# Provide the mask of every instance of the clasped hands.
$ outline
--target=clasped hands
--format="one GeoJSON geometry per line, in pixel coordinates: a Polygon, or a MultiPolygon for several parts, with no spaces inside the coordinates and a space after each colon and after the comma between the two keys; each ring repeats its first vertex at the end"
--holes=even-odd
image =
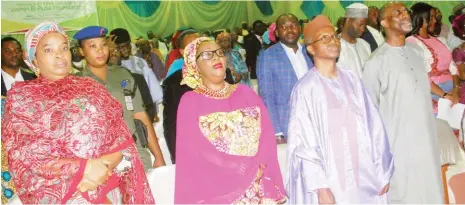
{"type": "Polygon", "coordinates": [[[92,191],[94,190],[99,186],[105,183],[112,174],[110,167],[109,169],[110,162],[107,160],[102,159],[98,158],[100,159],[89,159],[87,162],[83,177],[81,181],[78,185],[77,187],[80,192],[92,191]]]}
{"type": "Polygon", "coordinates": [[[77,187],[80,192],[93,191],[99,186],[105,183],[112,174],[112,170],[121,162],[122,158],[122,152],[114,152],[116,153],[109,154],[96,159],[89,159],[87,162],[83,177],[77,187]]]}

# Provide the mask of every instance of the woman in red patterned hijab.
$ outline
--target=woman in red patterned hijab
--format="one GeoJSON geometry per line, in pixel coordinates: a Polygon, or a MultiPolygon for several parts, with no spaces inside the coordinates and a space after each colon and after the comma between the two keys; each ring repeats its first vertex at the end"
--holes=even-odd
{"type": "Polygon", "coordinates": [[[65,32],[55,22],[42,22],[26,34],[25,53],[25,60],[39,76],[36,80],[24,82],[17,82],[9,92],[2,121],[2,145],[7,153],[9,165],[18,195],[23,204],[92,204],[96,203],[153,204],[154,202],[142,165],[134,145],[133,139],[122,117],[122,106],[109,94],[105,88],[90,78],[82,78],[69,75],[71,63],[71,56],[68,39],[65,32]]]}

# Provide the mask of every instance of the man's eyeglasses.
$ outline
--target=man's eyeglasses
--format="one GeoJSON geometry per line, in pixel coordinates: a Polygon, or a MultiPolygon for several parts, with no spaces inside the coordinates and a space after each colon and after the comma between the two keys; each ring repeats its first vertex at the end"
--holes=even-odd
{"type": "Polygon", "coordinates": [[[324,43],[325,44],[326,44],[330,43],[333,38],[336,42],[339,42],[340,40],[340,36],[338,35],[323,35],[317,40],[307,44],[307,46],[315,43],[320,41],[324,43]]]}
{"type": "Polygon", "coordinates": [[[411,14],[411,11],[408,9],[404,7],[405,8],[394,10],[392,11],[392,15],[395,16],[400,16],[400,15],[405,13],[410,14],[411,14]]]}
{"type": "Polygon", "coordinates": [[[202,57],[203,60],[209,60],[213,58],[214,54],[215,54],[219,57],[223,57],[225,56],[225,52],[224,49],[221,48],[213,51],[204,51],[199,54],[196,58],[197,61],[199,57],[202,57]]]}

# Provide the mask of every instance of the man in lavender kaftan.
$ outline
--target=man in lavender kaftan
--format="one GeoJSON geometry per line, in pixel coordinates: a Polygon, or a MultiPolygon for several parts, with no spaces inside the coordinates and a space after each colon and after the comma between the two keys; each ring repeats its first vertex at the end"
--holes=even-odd
{"type": "Polygon", "coordinates": [[[374,204],[386,203],[386,193],[389,188],[389,182],[394,170],[393,159],[384,127],[377,109],[355,73],[348,69],[336,67],[336,60],[340,52],[340,42],[331,23],[326,16],[318,16],[305,27],[304,35],[308,51],[313,57],[315,64],[315,69],[311,69],[294,87],[291,97],[291,113],[288,137],[288,176],[286,186],[290,204],[326,204],[369,203],[374,204]]]}

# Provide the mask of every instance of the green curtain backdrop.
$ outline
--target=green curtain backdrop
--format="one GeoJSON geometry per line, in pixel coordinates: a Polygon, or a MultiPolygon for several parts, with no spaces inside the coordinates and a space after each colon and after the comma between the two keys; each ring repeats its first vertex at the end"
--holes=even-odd
{"type": "MultiPolygon", "coordinates": [[[[334,24],[339,17],[344,15],[345,10],[344,8],[354,2],[361,2],[369,6],[375,6],[380,7],[389,1],[337,0],[307,1],[300,0],[294,1],[277,1],[273,0],[259,1],[237,1],[215,0],[187,1],[132,1],[134,0],[101,1],[97,0],[96,2],[99,24],[111,30],[115,28],[126,28],[130,33],[133,39],[141,36],[146,37],[147,31],[152,30],[156,35],[165,36],[172,34],[178,28],[182,26],[190,26],[200,31],[222,29],[238,27],[244,21],[250,24],[256,20],[262,20],[266,22],[274,22],[278,16],[284,13],[292,13],[301,19],[308,19],[316,15],[321,14],[327,15],[334,24]]],[[[442,12],[444,17],[443,22],[448,23],[447,16],[451,14],[452,8],[460,1],[433,1],[423,1],[439,8],[442,12]]],[[[23,43],[24,35],[12,35],[23,43]]],[[[415,1],[403,1],[408,7],[415,1]]],[[[76,32],[69,32],[70,38],[76,32]]]]}
{"type": "MultiPolygon", "coordinates": [[[[111,29],[119,27],[127,28],[131,33],[134,39],[137,36],[146,36],[146,31],[151,30],[156,34],[162,36],[168,35],[181,26],[191,26],[201,31],[238,27],[243,20],[250,24],[254,21],[259,19],[268,22],[273,22],[281,13],[293,13],[299,18],[310,18],[316,15],[321,14],[327,15],[334,23],[340,16],[344,15],[345,8],[352,3],[357,2],[363,3],[369,6],[375,6],[380,7],[390,1],[378,1],[348,0],[338,1],[333,0],[311,1],[265,1],[261,0],[257,1],[232,1],[205,0],[201,1],[156,1],[156,3],[149,1],[130,1],[107,3],[109,2],[102,2],[98,3],[98,12],[101,25],[111,29]],[[148,10],[153,10],[153,15],[147,16],[148,10]]],[[[443,12],[443,16],[447,17],[450,13],[452,9],[460,1],[424,1],[437,7],[443,12]]],[[[411,6],[413,1],[403,1],[407,6],[411,6]]],[[[444,23],[448,23],[447,18],[443,18],[444,23]]]]}

